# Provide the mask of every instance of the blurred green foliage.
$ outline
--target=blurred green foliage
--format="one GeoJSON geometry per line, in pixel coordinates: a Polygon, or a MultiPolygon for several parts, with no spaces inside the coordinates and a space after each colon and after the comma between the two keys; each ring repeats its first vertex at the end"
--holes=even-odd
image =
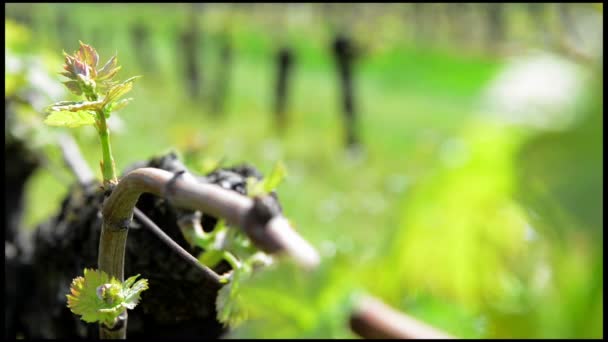
{"type": "MultiPolygon", "coordinates": [[[[250,319],[231,332],[232,337],[353,337],[346,327],[346,314],[358,291],[368,291],[397,308],[459,337],[536,337],[603,337],[603,157],[603,82],[597,79],[579,109],[579,121],[563,130],[553,131],[515,126],[478,116],[476,105],[487,82],[500,70],[503,61],[462,49],[423,48],[398,40],[400,27],[388,13],[385,25],[398,34],[378,36],[378,47],[367,52],[357,64],[356,81],[364,155],[356,159],[343,152],[337,76],[329,48],[331,32],[318,14],[310,25],[290,26],[283,34],[269,25],[274,14],[257,7],[221,5],[202,9],[200,54],[205,89],[210,88],[213,71],[219,64],[219,48],[227,32],[234,43],[234,61],[226,114],[222,117],[209,116],[208,99],[188,101],[182,76],[183,57],[176,38],[192,9],[187,4],[57,4],[9,5],[7,11],[29,15],[38,44],[17,44],[28,32],[7,22],[7,40],[37,55],[75,50],[79,39],[96,47],[103,56],[117,51],[127,73],[145,75],[134,94],[139,99],[120,115],[127,130],[113,133],[117,169],[175,147],[194,171],[245,161],[268,173],[279,159],[285,163],[288,175],[278,192],[284,211],[302,235],[320,250],[325,259],[320,270],[308,275],[284,263],[241,282],[240,306],[248,311],[250,319]],[[290,41],[297,56],[290,98],[289,127],[285,135],[276,134],[271,112],[276,41],[290,41]],[[143,21],[150,34],[148,53],[158,63],[153,71],[143,71],[134,51],[129,27],[143,21]],[[55,33],[57,16],[70,9],[64,20],[70,27],[62,37],[55,33]]],[[[29,186],[28,225],[35,224],[55,211],[67,189],[47,172],[38,172],[29,186]]],[[[94,132],[84,131],[76,136],[90,165],[96,171],[98,147],[94,132]]]]}
{"type": "Polygon", "coordinates": [[[254,273],[250,279],[240,283],[240,297],[237,305],[248,312],[248,320],[235,328],[227,337],[232,338],[245,338],[253,336],[269,338],[279,338],[287,336],[302,338],[351,338],[355,337],[346,323],[358,294],[356,274],[350,268],[349,261],[341,257],[335,257],[326,261],[320,268],[310,272],[304,272],[295,264],[288,262],[270,266],[266,271],[254,273]]]}

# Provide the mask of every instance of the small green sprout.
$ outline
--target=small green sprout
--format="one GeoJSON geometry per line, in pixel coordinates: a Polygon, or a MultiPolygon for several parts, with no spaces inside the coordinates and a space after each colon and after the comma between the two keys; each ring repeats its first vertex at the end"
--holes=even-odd
{"type": "Polygon", "coordinates": [[[110,327],[114,325],[119,315],[128,309],[134,309],[139,301],[141,293],[148,288],[148,281],[145,279],[136,280],[139,275],[134,276],[129,278],[122,283],[114,277],[110,278],[108,274],[102,271],[90,269],[84,269],[84,276],[73,279],[70,289],[70,294],[66,295],[68,303],[67,305],[74,314],[80,315],[82,320],[88,323],[100,322],[110,327]]]}
{"type": "Polygon", "coordinates": [[[119,99],[132,90],[134,80],[140,76],[132,77],[122,82],[114,81],[114,77],[122,67],[117,65],[118,61],[116,56],[111,57],[109,61],[102,67],[98,69],[99,56],[95,49],[89,45],[80,42],[80,48],[72,55],[64,54],[65,59],[64,70],[60,74],[70,79],[63,83],[70,91],[76,95],[85,97],[86,101],[62,101],[49,106],[46,110],[49,114],[44,122],[50,126],[77,127],[88,125],[94,125],[99,135],[102,147],[102,158],[101,165],[104,187],[110,188],[117,183],[115,167],[110,145],[109,132],[106,120],[110,117],[111,112],[124,108],[133,98],[119,99]]]}
{"type": "Polygon", "coordinates": [[[216,300],[216,318],[226,326],[236,327],[248,318],[248,312],[242,309],[240,302],[240,287],[243,280],[248,279],[252,272],[252,268],[246,263],[240,267],[233,270],[230,276],[230,282],[219,290],[216,300]]]}
{"type": "Polygon", "coordinates": [[[248,195],[251,197],[266,195],[270,193],[277,188],[287,175],[287,171],[285,165],[279,161],[275,165],[269,175],[263,179],[264,180],[259,181],[253,177],[249,177],[247,180],[247,185],[248,195]]]}

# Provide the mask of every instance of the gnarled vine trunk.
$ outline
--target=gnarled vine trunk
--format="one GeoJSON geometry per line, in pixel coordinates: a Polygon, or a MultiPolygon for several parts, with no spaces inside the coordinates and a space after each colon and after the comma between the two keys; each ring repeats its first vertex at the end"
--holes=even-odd
{"type": "MultiPolygon", "coordinates": [[[[98,338],[97,324],[85,324],[66,307],[66,298],[72,278],[82,274],[84,267],[96,268],[101,222],[100,210],[104,196],[99,184],[91,183],[85,186],[74,186],[63,202],[59,214],[39,226],[29,239],[33,248],[19,259],[18,276],[12,280],[21,294],[19,310],[14,316],[20,333],[26,338],[98,338]]],[[[127,240],[125,267],[125,276],[139,274],[149,280],[150,289],[142,295],[142,303],[129,313],[128,337],[181,337],[218,338],[224,331],[224,327],[216,320],[215,301],[218,287],[206,286],[204,277],[193,267],[178,256],[155,235],[134,219],[127,240]]],[[[160,227],[168,236],[196,257],[201,250],[190,246],[183,237],[177,223],[178,217],[185,211],[175,209],[165,200],[149,194],[142,194],[136,206],[160,227]]],[[[253,167],[245,166],[217,170],[206,176],[196,176],[199,181],[217,184],[223,187],[246,195],[246,176],[262,177],[253,167]]],[[[174,155],[169,154],[135,166],[154,167],[174,172],[186,169],[174,155]]],[[[205,230],[212,230],[217,220],[203,213],[201,221],[205,230]]],[[[230,269],[227,263],[221,263],[213,269],[220,274],[230,269]]]]}

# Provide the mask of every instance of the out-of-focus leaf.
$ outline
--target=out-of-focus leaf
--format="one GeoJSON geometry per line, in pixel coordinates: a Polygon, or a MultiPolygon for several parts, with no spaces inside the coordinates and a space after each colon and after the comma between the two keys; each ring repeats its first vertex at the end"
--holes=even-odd
{"type": "Polygon", "coordinates": [[[254,177],[248,177],[246,180],[247,195],[251,197],[260,196],[266,194],[264,190],[264,185],[263,180],[259,180],[254,177]]]}
{"type": "Polygon", "coordinates": [[[68,88],[69,92],[70,91],[76,95],[80,96],[83,93],[81,88],[78,82],[76,81],[67,81],[62,83],[68,88]]]}
{"type": "MultiPolygon", "coordinates": [[[[74,74],[68,71],[62,71],[64,72],[60,72],[59,74],[67,78],[69,78],[73,80],[75,80],[78,78],[74,74]]],[[[68,82],[64,82],[64,84],[66,83],[68,82]]]]}
{"type": "Polygon", "coordinates": [[[264,184],[263,188],[265,192],[269,193],[277,188],[282,181],[284,180],[287,175],[287,171],[285,165],[280,161],[276,163],[271,172],[264,180],[264,184]]]}
{"type": "Polygon", "coordinates": [[[30,47],[29,43],[31,39],[31,32],[24,26],[10,19],[5,19],[5,47],[8,49],[19,52],[26,50],[30,47]]]}
{"type": "Polygon", "coordinates": [[[94,71],[98,63],[99,57],[95,49],[89,45],[84,43],[81,41],[79,42],[80,46],[80,47],[77,53],[77,55],[81,61],[85,61],[87,65],[91,66],[94,71]]]}
{"type": "Polygon", "coordinates": [[[601,14],[603,14],[603,3],[596,3],[592,4],[592,5],[596,10],[597,11],[601,14]]]}
{"type": "Polygon", "coordinates": [[[245,266],[232,271],[232,274],[230,278],[230,283],[226,285],[218,292],[218,296],[216,302],[217,319],[226,326],[229,326],[233,328],[239,325],[248,318],[248,312],[243,307],[241,301],[241,294],[240,292],[243,282],[251,276],[251,270],[249,267],[245,266]]]}
{"type": "Polygon", "coordinates": [[[276,189],[284,179],[286,177],[287,173],[285,165],[280,161],[275,164],[275,165],[269,175],[260,180],[250,176],[247,180],[247,194],[251,197],[267,195],[268,194],[276,189]]]}
{"type": "MultiPolygon", "coordinates": [[[[542,328],[538,332],[538,337],[578,338],[601,338],[603,333],[601,317],[597,317],[596,304],[602,302],[603,203],[603,82],[598,78],[592,88],[587,92],[588,96],[576,109],[581,118],[576,124],[561,132],[542,132],[529,139],[518,154],[518,196],[529,209],[534,226],[540,235],[545,237],[548,246],[543,254],[545,261],[536,276],[536,281],[547,284],[534,292],[536,303],[534,313],[542,328]]],[[[597,70],[597,75],[602,75],[601,70],[597,70]]]]}
{"type": "Polygon", "coordinates": [[[522,149],[518,157],[520,182],[518,192],[524,203],[545,219],[550,221],[553,228],[558,230],[569,227],[564,225],[561,216],[566,215],[572,216],[575,221],[570,227],[576,230],[583,228],[592,231],[596,241],[600,241],[603,228],[603,116],[601,86],[598,85],[591,93],[592,95],[584,106],[579,106],[576,110],[582,117],[580,122],[566,131],[542,133],[531,139],[522,149]]]}
{"type": "MultiPolygon", "coordinates": [[[[226,237],[224,241],[224,249],[228,251],[234,255],[240,260],[245,260],[249,258],[253,255],[258,251],[256,247],[252,244],[249,238],[242,230],[232,227],[228,228],[227,226],[226,233],[226,237]]],[[[224,220],[221,220],[220,223],[225,224],[224,220]]],[[[218,228],[216,225],[216,231],[218,228]]]]}
{"type": "MultiPolygon", "coordinates": [[[[371,286],[392,294],[394,301],[408,293],[419,291],[468,308],[473,312],[486,305],[508,300],[517,296],[517,288],[505,283],[502,279],[517,279],[515,273],[518,259],[525,257],[528,246],[526,235],[528,224],[526,214],[513,197],[515,188],[514,167],[514,157],[525,136],[516,130],[489,122],[473,122],[456,138],[446,141],[440,150],[438,160],[444,164],[432,171],[412,189],[405,204],[400,228],[391,238],[392,252],[382,263],[391,263],[391,272],[383,272],[371,286]]],[[[439,327],[444,329],[450,324],[437,322],[439,327]]],[[[472,327],[462,331],[474,331],[472,327]]]]}
{"type": "Polygon", "coordinates": [[[70,74],[69,78],[77,79],[77,75],[81,75],[88,78],[90,74],[90,67],[84,62],[79,60],[75,57],[69,55],[64,52],[64,58],[65,56],[64,65],[64,70],[70,74]]]}
{"type": "Polygon", "coordinates": [[[352,265],[348,265],[344,259],[338,257],[326,260],[319,268],[312,272],[304,272],[296,265],[290,262],[273,265],[269,268],[253,274],[249,279],[242,281],[240,299],[242,309],[246,311],[249,319],[230,333],[231,337],[242,338],[349,338],[353,337],[348,325],[348,320],[358,286],[353,276],[352,265]]]}
{"type": "Polygon", "coordinates": [[[47,107],[47,111],[68,111],[72,112],[85,111],[93,111],[101,109],[102,101],[61,101],[47,107]]]}
{"type": "Polygon", "coordinates": [[[120,70],[121,66],[117,66],[118,60],[117,61],[117,56],[112,56],[106,63],[102,68],[97,71],[97,76],[96,80],[99,81],[109,80],[110,79],[120,70]]]}
{"type": "Polygon", "coordinates": [[[211,249],[201,253],[198,259],[200,263],[209,267],[215,267],[223,258],[223,252],[220,250],[215,249],[211,249]]]}
{"type": "Polygon", "coordinates": [[[72,128],[87,125],[91,125],[95,124],[96,120],[94,114],[88,111],[79,111],[75,112],[65,111],[56,111],[49,114],[44,121],[47,125],[68,127],[72,128]]]}
{"type": "Polygon", "coordinates": [[[104,105],[112,102],[118,99],[127,93],[132,89],[134,80],[142,76],[134,76],[117,85],[113,86],[108,92],[106,96],[103,101],[104,105]]]}
{"type": "Polygon", "coordinates": [[[128,105],[129,103],[133,101],[133,98],[127,98],[113,103],[109,109],[110,113],[112,111],[118,111],[122,109],[128,105]]]}
{"type": "Polygon", "coordinates": [[[202,174],[206,174],[210,173],[220,167],[220,160],[216,158],[206,156],[201,159],[197,160],[198,162],[196,165],[199,169],[202,174]]]}

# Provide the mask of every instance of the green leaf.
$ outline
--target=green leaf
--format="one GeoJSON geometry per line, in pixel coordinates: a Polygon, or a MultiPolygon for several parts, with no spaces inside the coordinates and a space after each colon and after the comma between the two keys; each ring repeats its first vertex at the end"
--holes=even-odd
{"type": "Polygon", "coordinates": [[[207,174],[212,172],[218,168],[220,167],[220,161],[221,160],[206,156],[203,159],[198,161],[197,166],[199,167],[199,171],[203,174],[207,174]]]}
{"type": "Polygon", "coordinates": [[[66,295],[68,303],[67,305],[74,314],[80,315],[82,320],[89,323],[99,322],[111,326],[119,315],[127,309],[133,309],[137,304],[140,298],[141,292],[148,289],[148,282],[144,279],[134,282],[139,275],[128,278],[122,285],[115,277],[110,278],[108,274],[102,271],[90,269],[84,269],[84,277],[78,277],[73,280],[70,289],[70,294],[66,295]]]}
{"type": "Polygon", "coordinates": [[[287,174],[286,168],[284,164],[279,160],[275,165],[270,174],[270,175],[265,178],[263,188],[266,193],[269,193],[276,189],[285,178],[287,174]]]}
{"type": "Polygon", "coordinates": [[[64,68],[65,71],[71,74],[70,76],[65,76],[70,78],[75,79],[80,75],[87,77],[89,77],[89,71],[91,68],[83,61],[79,60],[77,56],[70,56],[64,52],[65,61],[64,68]]]}
{"type": "Polygon", "coordinates": [[[103,101],[104,105],[111,103],[127,93],[132,89],[134,80],[141,76],[135,76],[128,79],[121,83],[110,88],[104,100],[103,101]]]}
{"type": "Polygon", "coordinates": [[[99,58],[98,54],[94,48],[89,45],[84,43],[81,41],[79,41],[80,45],[79,51],[77,53],[81,60],[85,62],[90,66],[94,68],[97,66],[99,58]]]}
{"type": "MultiPolygon", "coordinates": [[[[69,92],[70,91],[76,95],[80,96],[81,94],[82,96],[82,90],[79,83],[77,81],[73,80],[74,81],[67,81],[62,83],[68,88],[69,92]]],[[[63,75],[67,77],[73,77],[68,75],[73,75],[67,72],[63,75]]]]}
{"type": "Polygon", "coordinates": [[[141,292],[148,289],[148,281],[145,279],[141,279],[135,283],[136,278],[139,277],[139,273],[138,275],[128,278],[123,284],[123,295],[125,300],[123,305],[128,309],[133,309],[138,303],[140,299],[141,292]]]}
{"type": "Polygon", "coordinates": [[[238,295],[233,295],[234,305],[228,309],[235,310],[234,306],[238,305],[238,313],[244,312],[248,320],[230,330],[228,338],[340,338],[353,338],[348,328],[348,320],[356,296],[360,291],[358,281],[354,278],[357,274],[352,265],[344,256],[339,255],[331,259],[326,259],[318,268],[311,272],[304,272],[293,262],[276,264],[232,284],[238,284],[238,295]]]}
{"type": "Polygon", "coordinates": [[[98,287],[107,284],[116,286],[120,286],[120,282],[115,278],[110,279],[107,273],[90,269],[84,269],[84,277],[78,277],[73,280],[70,289],[71,294],[67,294],[68,308],[75,314],[80,315],[82,320],[88,323],[100,322],[111,325],[121,312],[121,307],[120,302],[111,304],[101,298],[98,294],[98,287]]]}
{"type": "Polygon", "coordinates": [[[200,263],[209,267],[215,267],[223,258],[223,251],[215,249],[211,249],[209,250],[205,250],[207,251],[201,253],[198,259],[200,263]]]}
{"type": "Polygon", "coordinates": [[[67,111],[74,112],[91,110],[93,111],[101,109],[102,101],[97,101],[61,101],[54,104],[46,108],[46,112],[63,111],[67,111]]]}
{"type": "Polygon", "coordinates": [[[255,254],[258,250],[251,242],[248,236],[242,231],[239,229],[231,228],[227,230],[225,239],[224,244],[224,249],[228,251],[234,255],[241,260],[245,260],[255,254]]]}
{"type": "Polygon", "coordinates": [[[113,103],[110,105],[109,112],[116,111],[117,111],[125,107],[132,101],[133,101],[133,98],[127,98],[113,103]]]}
{"type": "Polygon", "coordinates": [[[247,186],[247,192],[248,196],[253,197],[266,195],[275,190],[285,178],[287,174],[286,167],[281,161],[277,162],[268,176],[261,180],[259,180],[253,177],[249,177],[246,182],[247,186]]]}
{"type": "Polygon", "coordinates": [[[264,190],[264,184],[263,180],[259,180],[253,177],[248,177],[246,180],[247,196],[251,197],[261,196],[267,193],[264,190]]]}
{"type": "Polygon", "coordinates": [[[249,278],[251,274],[251,268],[247,267],[242,267],[233,271],[230,282],[219,290],[216,300],[217,319],[226,326],[236,327],[248,318],[248,312],[242,307],[241,303],[240,290],[241,284],[244,280],[249,278]]]}
{"type": "Polygon", "coordinates": [[[117,56],[112,56],[108,61],[102,68],[97,71],[97,76],[96,80],[99,81],[109,80],[110,79],[120,70],[121,66],[117,66],[118,60],[117,61],[117,56]]]}
{"type": "Polygon", "coordinates": [[[65,77],[69,78],[73,80],[76,80],[77,79],[76,75],[73,74],[67,71],[62,71],[64,72],[60,72],[59,74],[65,77]]]}
{"type": "Polygon", "coordinates": [[[71,128],[95,124],[96,120],[94,114],[88,111],[80,111],[76,112],[64,111],[57,111],[50,113],[46,118],[44,122],[48,125],[53,126],[70,127],[71,128]]]}

